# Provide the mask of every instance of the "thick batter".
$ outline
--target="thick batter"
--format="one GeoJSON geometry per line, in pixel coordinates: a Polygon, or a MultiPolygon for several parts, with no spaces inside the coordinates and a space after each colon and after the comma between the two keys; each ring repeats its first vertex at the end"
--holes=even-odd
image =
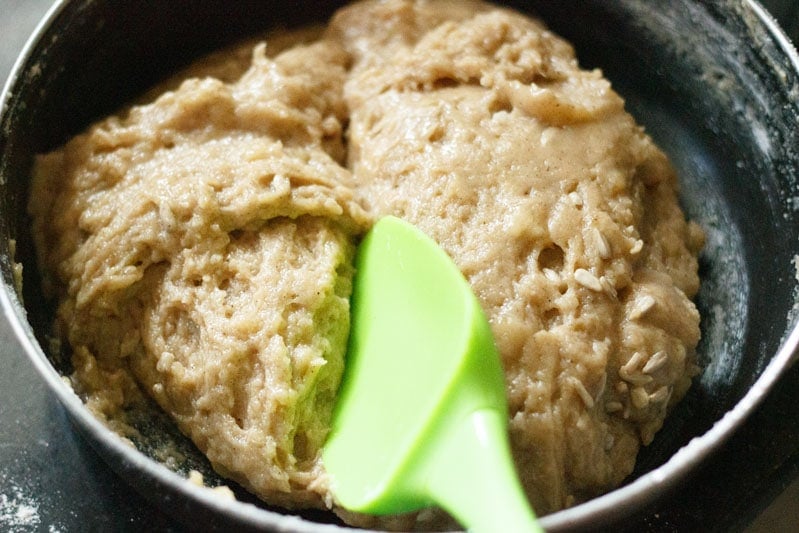
{"type": "Polygon", "coordinates": [[[256,46],[243,66],[241,49],[191,70],[191,77],[154,99],[103,121],[36,163],[30,206],[46,288],[60,300],[57,325],[73,350],[73,385],[93,410],[108,419],[140,399],[140,390],[156,400],[219,470],[270,502],[292,507],[333,505],[320,456],[344,363],[354,247],[375,218],[392,213],[415,223],[439,242],[466,274],[489,317],[505,366],[511,414],[511,440],[520,475],[539,515],[551,512],[616,487],[632,470],[639,447],[650,442],[671,407],[691,386],[700,318],[691,300],[698,290],[697,257],[703,238],[700,228],[686,220],[677,203],[677,179],[663,153],[624,110],[623,102],[598,71],[580,70],[571,47],[537,21],[479,2],[387,0],[359,2],[338,12],[327,27],[296,46],[256,46]]]}

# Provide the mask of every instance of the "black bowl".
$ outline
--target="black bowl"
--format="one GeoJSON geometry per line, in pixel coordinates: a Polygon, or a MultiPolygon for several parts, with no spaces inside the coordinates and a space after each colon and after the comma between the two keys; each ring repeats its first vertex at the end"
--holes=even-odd
{"type": "MultiPolygon", "coordinates": [[[[671,157],[682,179],[682,202],[689,216],[705,227],[709,240],[701,258],[702,288],[698,297],[703,335],[699,350],[703,373],[650,446],[642,450],[636,470],[624,486],[604,496],[543,518],[543,525],[552,530],[596,526],[622,520],[678,484],[735,432],[792,362],[799,342],[797,270],[799,266],[799,57],[773,21],[757,2],[670,0],[656,3],[643,0],[552,2],[506,2],[540,16],[556,31],[574,43],[584,67],[601,67],[627,101],[627,107],[671,157]]],[[[216,480],[205,459],[161,417],[155,415],[141,425],[146,438],[139,451],[130,448],[93,417],[59,377],[70,369],[63,359],[45,350],[53,309],[42,298],[25,208],[33,156],[54,148],[98,118],[110,113],[200,55],[266,30],[324,20],[343,2],[321,1],[227,1],[114,2],[107,0],[57,2],[21,57],[3,93],[0,126],[0,260],[5,290],[0,292],[5,314],[31,359],[81,431],[109,464],[149,499],[191,526],[302,531],[339,530],[326,514],[291,516],[264,507],[235,486],[239,502],[225,502],[183,480],[186,469],[197,469],[216,480]],[[176,445],[188,458],[175,472],[156,460],[152,449],[164,442],[176,445]],[[24,265],[21,289],[15,278],[15,261],[24,265]]]]}

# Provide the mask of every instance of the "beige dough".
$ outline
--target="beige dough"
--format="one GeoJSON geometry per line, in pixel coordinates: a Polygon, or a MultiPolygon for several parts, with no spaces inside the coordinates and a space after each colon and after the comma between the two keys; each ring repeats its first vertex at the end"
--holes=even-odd
{"type": "Polygon", "coordinates": [[[490,319],[506,371],[513,453],[526,488],[539,515],[552,512],[616,487],[632,470],[639,447],[650,442],[672,406],[684,396],[694,375],[700,316],[691,300],[698,290],[697,257],[703,238],[700,228],[686,221],[677,201],[677,179],[664,155],[626,112],[622,101],[598,71],[580,70],[571,46],[528,17],[477,2],[388,0],[359,2],[338,12],[325,30],[303,34],[308,43],[258,46],[244,57],[241,48],[190,69],[191,76],[150,102],[105,120],[36,162],[30,206],[46,289],[60,301],[57,326],[72,348],[75,387],[92,409],[108,419],[138,400],[139,389],[154,398],[219,470],[269,502],[292,507],[332,505],[320,455],[343,366],[354,247],[373,220],[384,214],[396,214],[418,225],[440,243],[467,276],[490,319]]]}

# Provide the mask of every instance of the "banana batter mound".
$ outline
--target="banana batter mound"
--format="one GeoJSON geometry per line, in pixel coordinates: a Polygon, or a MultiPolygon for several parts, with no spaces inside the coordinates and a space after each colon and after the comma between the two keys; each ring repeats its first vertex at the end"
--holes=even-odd
{"type": "Polygon", "coordinates": [[[571,47],[536,20],[480,2],[387,0],[358,2],[337,12],[327,28],[293,46],[258,45],[245,56],[237,49],[191,70],[191,76],[151,101],[104,120],[35,163],[30,206],[46,290],[59,299],[57,327],[72,348],[74,387],[95,412],[110,419],[146,393],[164,409],[218,469],[268,502],[290,507],[333,506],[320,456],[344,363],[354,249],[360,237],[379,216],[391,213],[413,222],[439,242],[465,273],[489,317],[506,370],[512,447],[522,480],[539,516],[615,488],[632,470],[639,447],[649,443],[696,373],[695,350],[699,337],[699,315],[691,299],[698,291],[697,256],[704,240],[700,228],[686,221],[677,200],[678,181],[667,159],[624,109],[624,103],[598,71],[581,70],[571,47]]]}

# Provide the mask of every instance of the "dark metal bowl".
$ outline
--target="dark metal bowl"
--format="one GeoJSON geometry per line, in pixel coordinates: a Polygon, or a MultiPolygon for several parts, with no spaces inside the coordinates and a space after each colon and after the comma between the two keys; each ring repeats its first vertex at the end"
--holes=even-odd
{"type": "MultiPolygon", "coordinates": [[[[799,343],[797,278],[799,237],[799,57],[769,15],[754,1],[639,0],[554,2],[507,2],[541,16],[550,27],[574,43],[584,67],[601,67],[627,101],[628,108],[671,157],[682,179],[682,202],[688,214],[706,229],[709,240],[700,262],[703,285],[698,297],[703,335],[699,350],[703,373],[650,446],[642,450],[636,470],[624,486],[604,496],[543,518],[542,524],[551,530],[594,527],[619,521],[675,487],[737,430],[793,360],[799,343]]],[[[6,316],[28,355],[82,432],[113,469],[157,505],[187,524],[209,528],[268,529],[290,531],[341,531],[328,515],[316,513],[294,516],[268,509],[234,486],[240,501],[230,503],[186,482],[182,474],[192,467],[215,479],[205,459],[156,413],[141,426],[148,439],[173,443],[188,456],[176,473],[149,456],[146,443],[136,452],[92,416],[60,377],[69,370],[67,363],[45,350],[53,309],[41,296],[25,207],[33,155],[53,149],[96,119],[112,112],[194,58],[235,41],[274,28],[324,20],[342,2],[320,1],[223,1],[115,2],[108,0],[59,1],[46,17],[20,58],[3,93],[0,126],[0,263],[4,284],[0,299],[6,316]],[[20,293],[14,281],[15,261],[23,264],[24,282],[20,293]]]]}

